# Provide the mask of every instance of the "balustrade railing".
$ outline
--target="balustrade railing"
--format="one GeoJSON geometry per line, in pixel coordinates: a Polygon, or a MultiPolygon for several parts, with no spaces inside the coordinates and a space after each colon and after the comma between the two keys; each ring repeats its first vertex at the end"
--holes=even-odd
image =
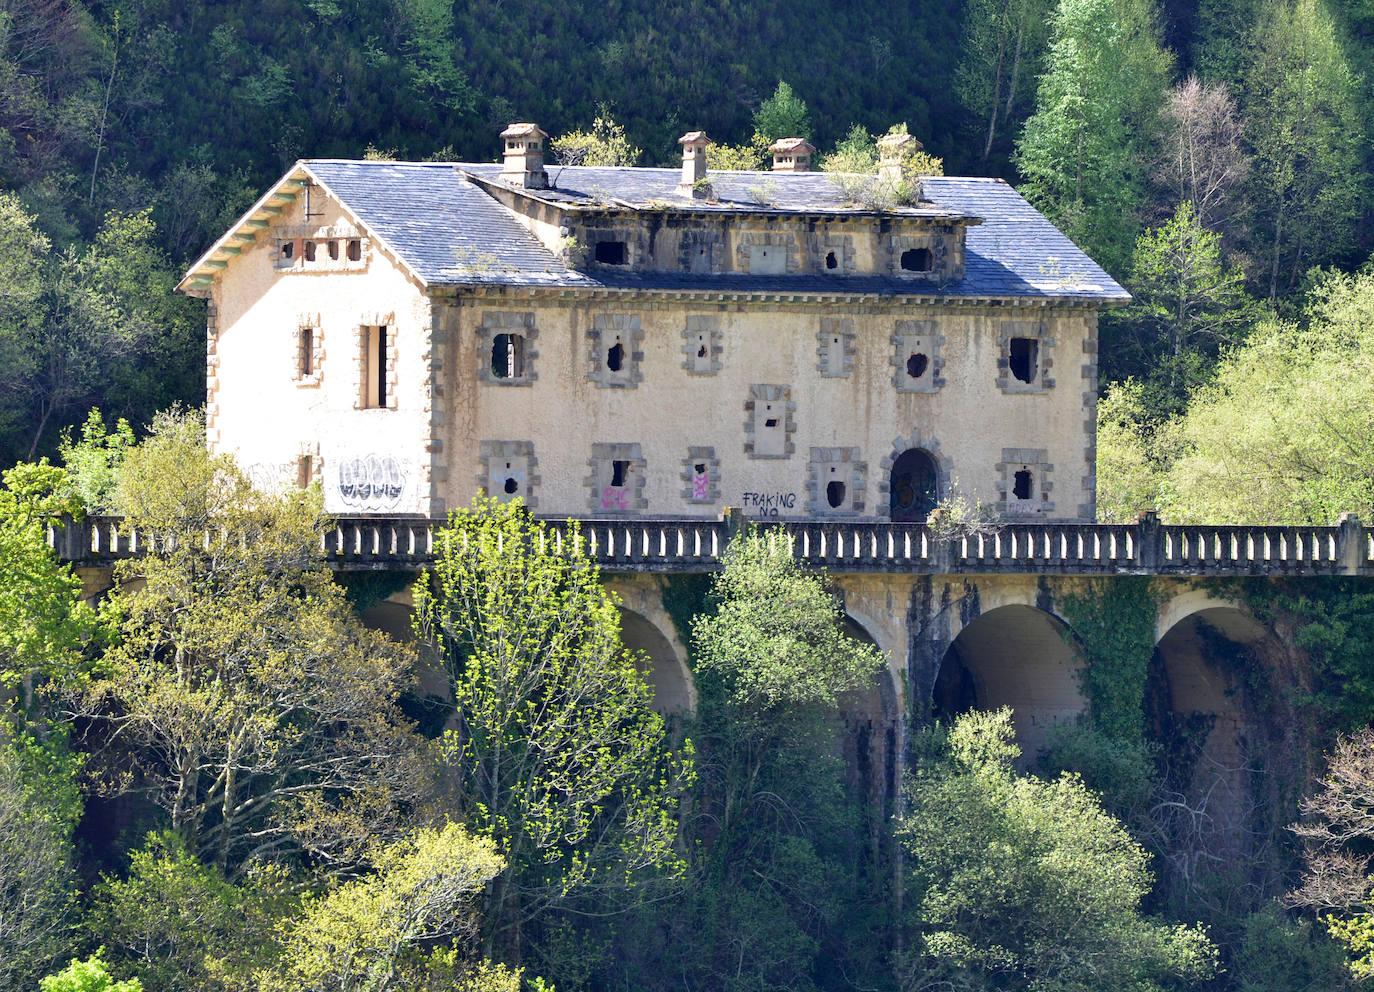
{"type": "MultiPolygon", "coordinates": [[[[952,573],[1042,572],[1052,574],[1288,574],[1301,575],[1374,574],[1374,533],[1351,516],[1332,527],[1162,525],[1148,514],[1136,524],[1007,523],[962,533],[936,533],[923,524],[827,521],[756,521],[758,536],[808,564],[837,571],[952,573]]],[[[570,540],[575,525],[588,552],[607,568],[648,571],[701,571],[716,568],[732,535],[747,524],[736,511],[723,519],[594,519],[545,521],[548,538],[557,550],[570,540]]],[[[322,552],[333,567],[348,570],[419,568],[432,559],[435,533],[442,519],[337,516],[322,536],[322,552]]],[[[92,517],[49,528],[49,542],[63,559],[78,565],[95,565],[142,554],[159,545],[159,535],[140,530],[118,517],[92,517]]]]}

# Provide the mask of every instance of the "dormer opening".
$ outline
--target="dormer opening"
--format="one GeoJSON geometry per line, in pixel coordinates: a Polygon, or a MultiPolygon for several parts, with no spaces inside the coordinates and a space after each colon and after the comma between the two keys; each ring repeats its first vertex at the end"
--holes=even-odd
{"type": "Polygon", "coordinates": [[[597,263],[613,265],[626,265],[628,260],[627,243],[622,240],[603,240],[596,243],[594,250],[594,259],[597,263]]]}
{"type": "Polygon", "coordinates": [[[900,259],[901,268],[906,271],[923,272],[932,271],[934,259],[932,251],[927,248],[913,248],[903,252],[900,259]]]}

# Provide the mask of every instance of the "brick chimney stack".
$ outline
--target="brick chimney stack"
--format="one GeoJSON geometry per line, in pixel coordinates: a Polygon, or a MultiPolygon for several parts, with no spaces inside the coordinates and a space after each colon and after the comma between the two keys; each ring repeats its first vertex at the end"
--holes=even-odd
{"type": "Polygon", "coordinates": [[[908,133],[889,133],[878,139],[879,159],[878,175],[880,180],[896,185],[902,181],[902,160],[905,155],[923,149],[923,144],[908,133]]]}
{"type": "Polygon", "coordinates": [[[773,154],[772,170],[776,172],[810,172],[811,157],[817,149],[803,138],[792,137],[779,139],[770,148],[773,154]]]}
{"type": "Polygon", "coordinates": [[[499,179],[523,188],[540,189],[547,187],[547,175],[543,165],[544,148],[549,136],[533,123],[511,123],[500,135],[505,140],[504,165],[499,179]]]}
{"type": "Polygon", "coordinates": [[[697,184],[707,177],[706,147],[712,142],[705,132],[700,130],[688,132],[680,138],[679,142],[683,147],[683,167],[681,179],[676,190],[680,195],[699,198],[704,194],[697,184]]]}

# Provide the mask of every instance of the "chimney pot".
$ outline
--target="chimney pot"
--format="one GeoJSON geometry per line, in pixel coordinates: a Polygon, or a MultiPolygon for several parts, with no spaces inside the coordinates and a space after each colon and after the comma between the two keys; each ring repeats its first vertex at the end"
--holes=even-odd
{"type": "Polygon", "coordinates": [[[810,172],[811,157],[817,149],[803,138],[792,137],[779,139],[770,148],[773,154],[773,172],[810,172]]]}
{"type": "Polygon", "coordinates": [[[678,141],[683,147],[683,167],[681,179],[677,188],[679,195],[694,197],[704,196],[704,192],[698,188],[698,183],[707,177],[706,147],[713,143],[704,131],[697,130],[686,133],[678,141]]]}
{"type": "Polygon", "coordinates": [[[523,188],[540,189],[547,187],[547,177],[543,162],[544,148],[549,136],[534,123],[511,123],[500,135],[504,141],[504,164],[499,179],[523,188]]]}

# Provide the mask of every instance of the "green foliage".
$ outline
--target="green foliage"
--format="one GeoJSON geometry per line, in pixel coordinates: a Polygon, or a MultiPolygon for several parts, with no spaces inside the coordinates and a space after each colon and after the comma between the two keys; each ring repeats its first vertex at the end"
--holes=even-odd
{"type": "Polygon", "coordinates": [[[137,978],[117,982],[109,973],[99,953],[85,960],[72,960],[67,967],[60,972],[43,978],[39,985],[40,992],[143,992],[143,987],[137,978]]]}
{"type": "Polygon", "coordinates": [[[1169,499],[1164,509],[1171,518],[1185,522],[1206,521],[1331,524],[1343,511],[1374,515],[1374,372],[1374,274],[1345,275],[1327,272],[1314,282],[1301,323],[1271,320],[1258,325],[1245,345],[1228,354],[1218,366],[1214,382],[1198,392],[1178,426],[1179,452],[1169,472],[1169,499]]]}
{"type": "Polygon", "coordinates": [[[85,648],[100,632],[95,615],[80,599],[81,583],[68,567],[60,565],[46,543],[46,526],[60,525],[55,516],[74,508],[70,500],[60,495],[64,479],[62,470],[44,463],[20,465],[3,473],[0,489],[0,692],[15,692],[14,700],[22,714],[35,717],[39,700],[36,693],[48,679],[77,683],[86,669],[85,648]]]}
{"type": "Polygon", "coordinates": [[[426,829],[377,853],[371,874],[307,902],[300,914],[283,926],[283,950],[280,963],[259,973],[258,992],[385,992],[423,989],[518,990],[520,974],[472,960],[479,933],[479,907],[484,889],[506,866],[491,840],[471,837],[460,827],[450,823],[441,829],[426,829]]]}
{"type": "Polygon", "coordinates": [[[715,171],[753,171],[761,169],[767,160],[770,142],[762,135],[755,133],[749,142],[737,145],[715,142],[706,147],[706,158],[708,170],[715,171]]]}
{"type": "Polygon", "coordinates": [[[1146,169],[1155,156],[1160,113],[1173,59],[1158,44],[1152,6],[1144,0],[1061,0],[1052,20],[1052,36],[1036,100],[1036,109],[1017,140],[1015,160],[1025,179],[1022,192],[1111,273],[1124,273],[1137,234],[1146,191],[1146,169]]]}
{"type": "Polygon", "coordinates": [[[1337,992],[1355,987],[1338,944],[1309,920],[1291,918],[1272,904],[1244,919],[1241,942],[1227,970],[1233,975],[1233,983],[1238,992],[1292,992],[1296,990],[1319,990],[1337,992]]]}
{"type": "Polygon", "coordinates": [[[1295,289],[1309,266],[1351,261],[1354,227],[1363,210],[1367,177],[1359,151],[1365,125],[1356,102],[1356,80],[1350,70],[1336,29],[1320,0],[1263,3],[1260,9],[1242,91],[1248,136],[1254,149],[1255,164],[1251,195],[1256,205],[1257,234],[1254,252],[1264,266],[1263,284],[1271,299],[1295,289]]]}
{"type": "Polygon", "coordinates": [[[865,686],[883,663],[876,649],[847,638],[840,625],[844,611],[786,551],[771,548],[768,541],[752,533],[737,537],[726,550],[723,570],[717,577],[711,592],[718,606],[715,614],[699,617],[692,629],[697,670],[719,676],[731,703],[741,711],[758,713],[781,708],[815,705],[834,706],[842,693],[865,686]]]}
{"type": "Polygon", "coordinates": [[[754,133],[766,139],[770,145],[780,139],[792,137],[807,138],[813,133],[806,103],[796,95],[789,84],[780,80],[773,94],[761,103],[753,118],[754,133]]]}
{"type": "Polygon", "coordinates": [[[1145,388],[1138,380],[1111,383],[1097,405],[1097,481],[1096,504],[1098,519],[1105,522],[1134,523],[1141,512],[1158,509],[1167,502],[1167,472],[1177,455],[1177,425],[1173,422],[1162,422],[1153,413],[1145,398],[1145,388]]]}
{"type": "Polygon", "coordinates": [[[1052,782],[1013,773],[1011,761],[1017,752],[1009,709],[961,717],[952,731],[933,730],[916,748],[936,758],[923,763],[906,787],[907,808],[898,824],[897,836],[908,857],[909,947],[900,978],[902,989],[955,988],[1142,990],[1177,988],[1212,976],[1217,953],[1202,930],[1149,919],[1139,909],[1152,884],[1147,856],[1076,777],[1067,774],[1052,782]]]}
{"type": "Polygon", "coordinates": [[[135,444],[134,433],[127,420],[120,418],[112,432],[107,429],[99,409],[93,408],[82,426],[80,442],[74,442],[69,428],[63,430],[59,444],[59,453],[68,475],[67,491],[89,513],[107,513],[113,508],[113,497],[118,471],[128,450],[135,444]]]}
{"type": "Polygon", "coordinates": [[[155,531],[161,539],[144,557],[115,566],[121,586],[109,599],[121,618],[121,641],[103,657],[103,678],[91,684],[83,706],[102,732],[116,735],[124,748],[109,754],[105,775],[111,787],[127,790],[132,769],[193,853],[235,881],[252,861],[287,861],[304,851],[323,863],[356,859],[364,844],[387,840],[433,788],[428,747],[400,714],[396,699],[413,682],[413,650],[360,625],[320,556],[322,520],[316,491],[270,495],[254,490],[226,457],[208,455],[198,417],[161,416],[147,439],[126,454],[116,485],[117,504],[135,527],[155,531]]]}
{"type": "Polygon", "coordinates": [[[87,929],[99,936],[119,964],[136,975],[148,992],[179,989],[236,990],[249,988],[254,970],[267,966],[280,952],[274,931],[279,919],[295,910],[297,901],[285,876],[265,868],[254,869],[240,885],[232,884],[189,852],[181,836],[170,832],[153,832],[141,848],[132,852],[124,878],[105,876],[96,888],[87,929]]]}
{"type": "Polygon", "coordinates": [[[553,139],[550,146],[560,162],[569,165],[602,166],[635,166],[642,155],[642,150],[631,143],[624,128],[611,117],[608,108],[602,107],[589,132],[573,130],[553,139]]]}
{"type": "Polygon", "coordinates": [[[487,923],[507,941],[518,942],[518,927],[572,897],[597,898],[601,913],[642,897],[636,885],[679,874],[683,865],[675,851],[677,795],[691,775],[691,748],[669,756],[662,719],[649,709],[650,691],[620,642],[617,603],[601,586],[599,574],[576,535],[556,553],[552,533],[530,517],[520,502],[481,501],[455,514],[435,538],[435,566],[415,584],[417,627],[423,639],[435,645],[446,666],[462,731],[445,735],[446,779],[452,783],[457,807],[472,832],[492,839],[510,867],[488,890],[487,923]]]}
{"type": "Polygon", "coordinates": [[[1083,594],[1070,594],[1063,598],[1062,612],[1084,652],[1086,663],[1079,672],[1094,726],[1109,738],[1129,743],[1142,741],[1144,730],[1144,697],[1148,671],[1155,644],[1154,635],[1158,609],[1148,576],[1120,577],[1108,581],[1090,582],[1083,594]]]}
{"type": "Polygon", "coordinates": [[[75,861],[72,838],[83,805],[76,784],[84,763],[67,749],[65,728],[53,728],[44,740],[28,732],[12,733],[0,724],[0,810],[0,984],[7,988],[32,987],[40,975],[69,947],[77,919],[75,861]]]}
{"type": "Polygon", "coordinates": [[[1145,232],[1138,238],[1127,284],[1134,297],[1132,305],[1110,317],[1110,331],[1104,334],[1104,362],[1117,376],[1142,375],[1153,412],[1164,417],[1181,411],[1193,391],[1209,379],[1219,353],[1240,343],[1261,312],[1244,288],[1244,275],[1239,266],[1226,266],[1222,261],[1221,236],[1200,226],[1190,203],[1184,201],[1165,225],[1145,232]]]}
{"type": "Polygon", "coordinates": [[[1047,42],[1052,5],[1046,0],[970,0],[964,6],[964,21],[959,63],[954,78],[954,86],[965,111],[978,122],[985,122],[980,159],[985,162],[997,151],[1007,154],[1006,140],[998,141],[999,135],[1011,136],[1028,115],[1047,42]]]}

